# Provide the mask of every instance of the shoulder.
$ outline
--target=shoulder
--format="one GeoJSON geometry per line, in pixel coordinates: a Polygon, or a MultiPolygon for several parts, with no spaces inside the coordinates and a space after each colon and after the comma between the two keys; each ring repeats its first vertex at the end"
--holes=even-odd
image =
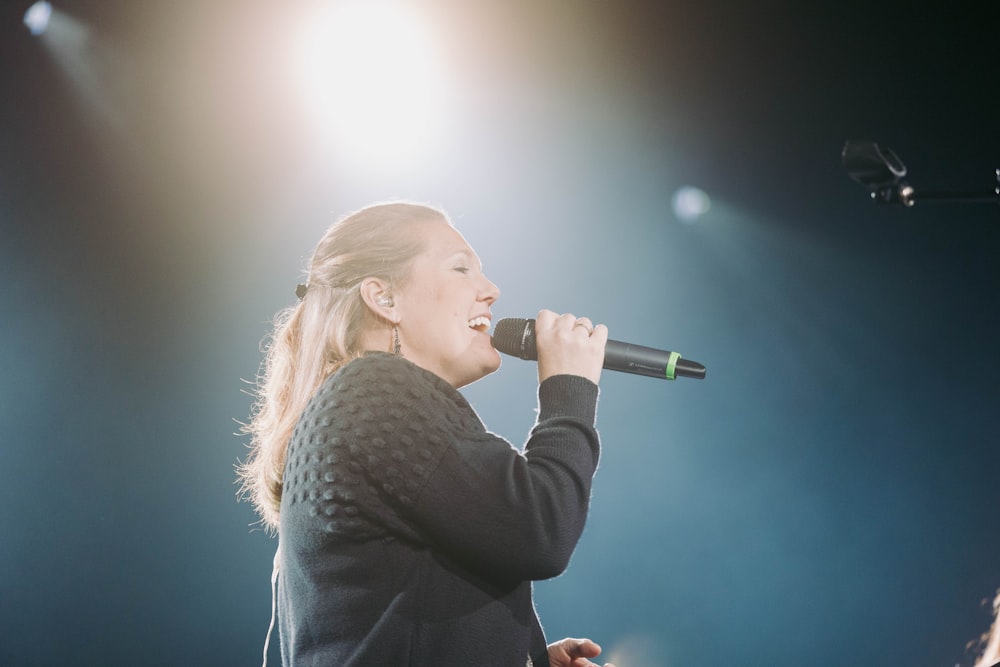
{"type": "Polygon", "coordinates": [[[379,420],[386,429],[391,421],[397,423],[415,418],[422,422],[456,413],[463,414],[472,411],[465,399],[456,389],[436,375],[399,356],[377,352],[353,360],[343,366],[327,379],[313,398],[306,410],[307,416],[320,414],[337,415],[343,420],[350,420],[350,415],[362,415],[368,420],[379,420]]]}
{"type": "Polygon", "coordinates": [[[373,352],[348,362],[334,373],[325,384],[334,387],[347,387],[356,385],[377,386],[383,389],[389,389],[401,386],[415,385],[423,387],[431,387],[441,390],[451,387],[437,376],[396,355],[380,352],[373,352]]]}

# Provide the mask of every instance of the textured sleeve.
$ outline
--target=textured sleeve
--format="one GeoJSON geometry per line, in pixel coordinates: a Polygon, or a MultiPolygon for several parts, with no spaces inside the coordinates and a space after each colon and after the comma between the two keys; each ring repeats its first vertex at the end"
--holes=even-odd
{"type": "Polygon", "coordinates": [[[539,386],[539,414],[523,453],[501,438],[488,432],[460,393],[436,376],[404,360],[387,355],[373,355],[348,364],[319,393],[304,415],[290,447],[285,481],[291,507],[308,506],[308,521],[321,533],[359,540],[390,534],[426,544],[443,556],[485,577],[500,581],[536,580],[556,576],[564,570],[583,529],[589,504],[591,481],[598,463],[599,443],[594,425],[598,386],[578,376],[555,376],[539,386]]]}
{"type": "Polygon", "coordinates": [[[546,380],[539,388],[539,415],[522,455],[502,439],[494,437],[477,441],[456,440],[447,448],[414,510],[431,535],[467,567],[481,567],[483,571],[515,580],[538,580],[556,576],[564,571],[583,530],[589,506],[592,479],[598,463],[599,441],[594,425],[598,386],[578,376],[557,376],[546,380]]]}

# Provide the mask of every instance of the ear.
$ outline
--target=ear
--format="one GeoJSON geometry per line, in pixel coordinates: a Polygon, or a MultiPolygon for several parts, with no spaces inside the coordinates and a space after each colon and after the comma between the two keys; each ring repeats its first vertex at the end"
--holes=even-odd
{"type": "Polygon", "coordinates": [[[386,320],[394,324],[398,324],[398,315],[396,311],[394,301],[388,284],[378,278],[368,277],[361,282],[360,289],[361,296],[369,310],[378,318],[386,320]]]}

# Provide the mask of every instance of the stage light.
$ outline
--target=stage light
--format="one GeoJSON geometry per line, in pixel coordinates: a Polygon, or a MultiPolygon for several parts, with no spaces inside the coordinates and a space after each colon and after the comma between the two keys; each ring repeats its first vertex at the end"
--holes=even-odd
{"type": "Polygon", "coordinates": [[[672,199],[672,205],[675,216],[682,222],[692,224],[710,210],[711,202],[709,196],[703,191],[697,188],[689,186],[684,186],[676,191],[672,199]]]}
{"type": "Polygon", "coordinates": [[[325,13],[311,20],[300,40],[297,66],[307,102],[316,115],[317,122],[334,141],[338,151],[349,150],[352,158],[394,159],[411,155],[426,143],[440,120],[439,113],[444,92],[438,63],[427,28],[419,17],[401,3],[364,1],[333,3],[325,13]]]}
{"type": "Polygon", "coordinates": [[[899,204],[911,208],[917,201],[944,202],[982,202],[1000,204],[1000,169],[996,169],[994,173],[995,178],[993,190],[935,192],[922,190],[918,193],[905,179],[908,170],[899,158],[892,150],[870,141],[848,140],[842,151],[842,162],[851,178],[868,188],[871,199],[881,204],[899,204]]]}
{"type": "Polygon", "coordinates": [[[38,36],[43,34],[48,27],[52,12],[52,7],[49,2],[39,1],[31,5],[25,13],[23,19],[24,23],[28,28],[32,35],[38,36]]]}

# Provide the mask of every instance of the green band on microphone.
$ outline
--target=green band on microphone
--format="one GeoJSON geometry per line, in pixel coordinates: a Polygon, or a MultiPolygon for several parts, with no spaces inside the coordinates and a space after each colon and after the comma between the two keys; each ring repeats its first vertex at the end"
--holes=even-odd
{"type": "Polygon", "coordinates": [[[682,357],[678,352],[670,352],[666,368],[666,379],[671,380],[675,380],[675,373],[677,361],[682,357]]]}

